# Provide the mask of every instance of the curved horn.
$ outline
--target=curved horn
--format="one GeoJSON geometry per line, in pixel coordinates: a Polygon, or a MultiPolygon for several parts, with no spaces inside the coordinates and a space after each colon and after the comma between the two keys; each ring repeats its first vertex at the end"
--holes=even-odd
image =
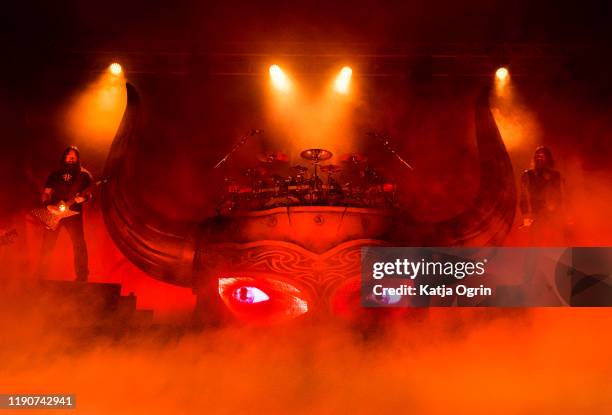
{"type": "Polygon", "coordinates": [[[136,153],[140,143],[138,132],[140,124],[140,98],[134,87],[127,82],[127,106],[121,124],[113,142],[105,165],[104,174],[109,178],[109,182],[102,190],[101,200],[104,219],[109,234],[120,250],[131,262],[148,274],[163,281],[184,286],[191,286],[191,282],[195,249],[194,235],[197,225],[193,222],[183,222],[168,220],[152,210],[145,207],[143,203],[138,204],[135,189],[129,186],[129,178],[132,177],[130,155],[136,153]]]}
{"type": "Polygon", "coordinates": [[[456,216],[436,223],[413,223],[412,226],[416,226],[416,232],[412,231],[411,241],[429,246],[446,246],[470,244],[495,246],[501,243],[513,225],[516,208],[516,191],[511,161],[490,109],[489,102],[490,88],[484,88],[477,98],[475,108],[475,126],[479,157],[480,175],[480,185],[477,195],[469,208],[456,216]]]}

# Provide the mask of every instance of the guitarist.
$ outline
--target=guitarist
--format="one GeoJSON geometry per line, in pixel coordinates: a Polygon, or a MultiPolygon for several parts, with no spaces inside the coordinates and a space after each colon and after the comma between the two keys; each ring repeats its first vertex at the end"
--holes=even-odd
{"type": "MultiPolygon", "coordinates": [[[[74,198],[75,203],[67,208],[82,213],[82,204],[90,198],[89,194],[80,195],[79,193],[89,187],[92,182],[92,175],[81,166],[79,150],[74,146],[70,146],[63,151],[59,170],[51,172],[45,184],[42,196],[42,201],[45,206],[74,198]]],[[[86,281],[89,273],[88,266],[88,256],[87,247],[84,236],[82,214],[78,214],[63,219],[56,230],[45,230],[38,267],[38,276],[43,279],[47,274],[50,256],[56,242],[60,230],[63,226],[70,236],[73,248],[75,273],[78,281],[86,281]]]]}
{"type": "Polygon", "coordinates": [[[521,179],[520,209],[523,216],[523,223],[521,227],[530,229],[530,243],[542,246],[564,245],[567,230],[565,226],[572,222],[566,218],[568,213],[564,182],[560,172],[554,169],[554,161],[552,153],[547,147],[541,146],[535,150],[533,158],[533,167],[523,172],[521,179]]]}

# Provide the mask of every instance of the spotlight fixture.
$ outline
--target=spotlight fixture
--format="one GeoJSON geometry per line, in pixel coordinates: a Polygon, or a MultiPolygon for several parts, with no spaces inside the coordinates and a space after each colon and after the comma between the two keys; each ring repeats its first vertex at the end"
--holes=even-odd
{"type": "Polygon", "coordinates": [[[283,71],[278,65],[275,64],[270,66],[269,71],[270,76],[273,86],[277,89],[281,91],[285,92],[289,91],[290,87],[290,82],[287,76],[283,71]]]}
{"type": "Polygon", "coordinates": [[[116,62],[114,62],[109,66],[109,70],[111,73],[112,74],[116,76],[120,75],[122,72],[122,68],[120,64],[116,62]]]}
{"type": "Polygon", "coordinates": [[[508,79],[509,75],[509,72],[507,68],[505,67],[501,67],[496,70],[495,75],[498,81],[504,82],[508,79]]]}
{"type": "Polygon", "coordinates": [[[349,90],[350,81],[352,76],[352,69],[347,66],[342,68],[335,81],[334,87],[335,91],[341,94],[348,94],[349,90]]]}

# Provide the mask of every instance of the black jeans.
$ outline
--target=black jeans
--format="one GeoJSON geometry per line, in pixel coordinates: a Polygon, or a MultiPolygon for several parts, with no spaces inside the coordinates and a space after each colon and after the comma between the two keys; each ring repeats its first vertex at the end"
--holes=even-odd
{"type": "Polygon", "coordinates": [[[60,226],[55,231],[45,230],[43,237],[41,252],[38,268],[38,274],[40,278],[47,275],[50,257],[57,240],[61,228],[65,228],[71,239],[73,247],[74,265],[77,281],[86,281],[89,273],[88,266],[88,254],[87,247],[84,236],[82,214],[80,214],[63,219],[60,223],[60,226]]]}

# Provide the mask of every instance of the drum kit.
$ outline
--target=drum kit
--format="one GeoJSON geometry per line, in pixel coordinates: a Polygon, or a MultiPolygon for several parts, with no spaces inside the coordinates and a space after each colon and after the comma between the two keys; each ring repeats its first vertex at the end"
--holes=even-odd
{"type": "Polygon", "coordinates": [[[217,209],[219,213],[227,215],[240,210],[250,210],[267,209],[276,207],[310,205],[329,206],[383,207],[388,209],[397,205],[397,186],[392,181],[386,180],[380,170],[374,169],[367,164],[368,157],[359,153],[347,154],[340,158],[341,164],[321,164],[333,158],[332,152],[318,148],[303,150],[299,156],[312,167],[297,165],[290,167],[288,155],[277,152],[264,154],[259,157],[259,164],[242,170],[242,176],[238,179],[229,177],[225,179],[225,194],[217,209]]]}

